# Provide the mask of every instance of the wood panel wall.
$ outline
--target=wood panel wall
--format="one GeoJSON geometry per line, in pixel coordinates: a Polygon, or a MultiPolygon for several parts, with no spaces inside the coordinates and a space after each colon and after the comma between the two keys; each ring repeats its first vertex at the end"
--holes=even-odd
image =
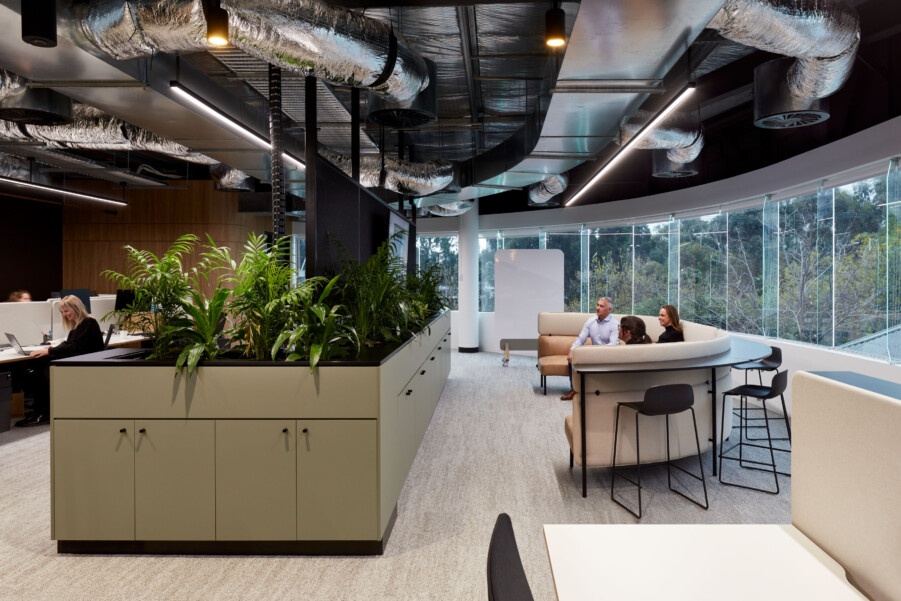
{"type": "MultiPolygon", "coordinates": [[[[218,245],[230,246],[234,258],[238,256],[249,234],[271,231],[271,218],[238,212],[238,193],[217,191],[212,181],[172,182],[185,190],[128,189],[126,197],[127,207],[109,211],[66,206],[63,215],[63,245],[62,262],[63,288],[88,288],[99,293],[115,293],[115,283],[99,275],[107,268],[121,273],[126,270],[125,256],[122,246],[129,245],[161,256],[180,235],[195,234],[205,242],[208,233],[218,245]]],[[[194,265],[196,256],[185,261],[188,267],[194,265]]]]}

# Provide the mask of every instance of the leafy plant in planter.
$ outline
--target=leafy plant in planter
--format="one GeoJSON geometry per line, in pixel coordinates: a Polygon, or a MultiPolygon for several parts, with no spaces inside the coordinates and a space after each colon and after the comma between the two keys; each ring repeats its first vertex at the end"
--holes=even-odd
{"type": "Polygon", "coordinates": [[[296,326],[293,330],[283,332],[278,338],[272,348],[273,361],[283,347],[288,349],[287,361],[293,361],[309,358],[311,372],[315,372],[319,361],[328,360],[358,352],[360,347],[359,337],[350,322],[349,317],[342,313],[343,305],[329,305],[326,301],[340,276],[336,276],[327,283],[314,303],[312,297],[319,286],[327,280],[321,277],[308,279],[298,288],[293,296],[293,320],[296,326]]]}
{"type": "Polygon", "coordinates": [[[234,284],[229,307],[234,317],[235,327],[232,331],[233,340],[246,356],[261,360],[268,358],[276,341],[291,325],[291,314],[289,303],[292,297],[291,283],[293,270],[290,266],[287,237],[277,241],[271,249],[267,247],[265,236],[251,236],[244,248],[244,253],[230,281],[234,284]]]}
{"type": "Polygon", "coordinates": [[[410,315],[417,329],[420,329],[428,323],[430,319],[448,305],[448,298],[440,291],[441,279],[441,272],[440,265],[434,264],[424,269],[420,269],[407,275],[406,287],[410,300],[410,315]]]}
{"type": "Polygon", "coordinates": [[[135,294],[135,301],[118,315],[120,325],[126,323],[131,327],[139,329],[147,334],[153,347],[152,357],[166,357],[179,345],[179,330],[168,327],[176,320],[183,317],[185,303],[190,296],[191,284],[183,266],[183,256],[191,254],[198,239],[195,235],[187,234],[178,238],[163,255],[158,257],[150,251],[136,249],[129,245],[125,246],[127,270],[125,274],[107,270],[100,274],[113,281],[119,289],[132,289],[135,294]]]}
{"type": "Polygon", "coordinates": [[[343,303],[350,313],[354,328],[363,344],[370,346],[378,343],[403,340],[411,334],[411,322],[409,298],[406,287],[405,264],[393,253],[393,244],[403,236],[405,232],[399,232],[382,243],[371,257],[363,265],[347,259],[342,265],[343,291],[343,303]]]}

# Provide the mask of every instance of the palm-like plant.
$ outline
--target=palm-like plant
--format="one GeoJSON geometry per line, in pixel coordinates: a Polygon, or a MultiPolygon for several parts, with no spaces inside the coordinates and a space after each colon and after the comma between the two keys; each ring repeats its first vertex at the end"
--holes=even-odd
{"type": "Polygon", "coordinates": [[[218,342],[226,316],[225,309],[230,290],[218,286],[208,300],[199,290],[193,289],[190,292],[191,301],[184,304],[185,318],[176,319],[170,327],[175,335],[186,344],[176,360],[176,371],[186,367],[190,376],[195,371],[200,359],[215,359],[222,352],[218,342]]]}
{"type": "Polygon", "coordinates": [[[435,264],[407,275],[406,287],[410,300],[410,315],[417,329],[425,326],[429,319],[447,306],[449,302],[440,289],[441,281],[441,272],[440,265],[435,264]]]}
{"type": "Polygon", "coordinates": [[[296,292],[293,298],[294,316],[296,326],[293,330],[283,332],[277,339],[272,348],[273,361],[284,346],[290,351],[286,360],[291,361],[309,358],[311,371],[314,373],[319,362],[348,354],[352,349],[355,353],[359,351],[359,339],[347,316],[343,314],[341,305],[330,305],[326,302],[328,297],[340,276],[336,276],[325,285],[317,300],[313,302],[312,297],[315,289],[324,282],[325,278],[317,277],[306,281],[296,292]]]}
{"type": "Polygon", "coordinates": [[[127,323],[144,331],[150,339],[154,350],[151,357],[166,357],[172,348],[178,346],[177,331],[169,326],[173,321],[184,316],[184,303],[189,297],[191,288],[189,276],[184,270],[183,257],[191,253],[198,239],[195,235],[187,234],[178,238],[162,256],[158,257],[150,251],[136,249],[129,245],[125,245],[127,272],[123,274],[108,269],[101,274],[114,282],[119,289],[132,289],[135,294],[135,301],[118,315],[120,323],[127,323]]]}
{"type": "Polygon", "coordinates": [[[245,356],[261,360],[268,357],[277,338],[290,326],[291,316],[288,304],[291,292],[292,269],[290,265],[287,237],[278,241],[269,249],[264,236],[251,235],[244,247],[244,254],[237,266],[231,281],[234,285],[230,309],[235,318],[234,340],[245,356]]]}

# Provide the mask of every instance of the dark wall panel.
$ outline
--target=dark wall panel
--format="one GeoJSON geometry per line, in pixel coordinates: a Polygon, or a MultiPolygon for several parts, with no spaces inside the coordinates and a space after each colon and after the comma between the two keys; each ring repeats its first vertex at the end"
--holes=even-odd
{"type": "Polygon", "coordinates": [[[29,290],[34,300],[45,300],[52,291],[59,291],[62,287],[63,212],[61,204],[29,200],[0,194],[0,302],[5,301],[11,291],[19,289],[29,290]]]}

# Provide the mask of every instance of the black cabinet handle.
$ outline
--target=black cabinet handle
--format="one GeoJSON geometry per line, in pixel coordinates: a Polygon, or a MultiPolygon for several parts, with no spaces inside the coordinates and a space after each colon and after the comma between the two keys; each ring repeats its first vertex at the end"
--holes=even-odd
{"type": "Polygon", "coordinates": [[[308,428],[303,428],[302,431],[302,433],[307,434],[308,432],[308,428]]]}
{"type": "Polygon", "coordinates": [[[127,432],[126,428],[122,428],[118,431],[122,434],[125,434],[127,432]]]}
{"type": "Polygon", "coordinates": [[[146,433],[146,429],[145,428],[142,428],[138,430],[140,434],[144,434],[146,433]]]}
{"type": "Polygon", "coordinates": [[[283,428],[282,432],[286,434],[289,432],[288,428],[283,428]]]}
{"type": "Polygon", "coordinates": [[[427,372],[424,370],[422,370],[420,375],[423,375],[427,372]]]}
{"type": "Polygon", "coordinates": [[[411,395],[413,391],[411,390],[407,390],[406,393],[407,396],[411,395]]]}
{"type": "Polygon", "coordinates": [[[430,357],[431,362],[432,361],[436,360],[435,359],[434,355],[433,357],[430,357]]]}
{"type": "Polygon", "coordinates": [[[440,346],[436,348],[438,349],[436,350],[442,350],[442,347],[440,346]]]}

